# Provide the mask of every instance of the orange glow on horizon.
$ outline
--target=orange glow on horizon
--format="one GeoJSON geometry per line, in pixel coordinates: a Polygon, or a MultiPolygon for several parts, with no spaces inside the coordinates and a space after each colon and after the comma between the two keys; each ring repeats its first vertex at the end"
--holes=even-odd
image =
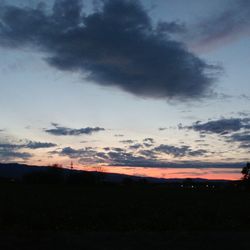
{"type": "Polygon", "coordinates": [[[76,167],[79,169],[89,171],[99,171],[109,173],[113,173],[129,175],[134,176],[151,177],[158,178],[172,179],[179,178],[183,179],[184,178],[199,178],[215,180],[239,180],[241,177],[240,169],[234,168],[226,169],[228,168],[206,168],[202,169],[192,168],[167,168],[165,169],[161,168],[157,168],[129,167],[109,166],[95,167],[91,167],[76,167]]]}
{"type": "MultiPolygon", "coordinates": [[[[108,173],[113,173],[129,175],[134,176],[149,177],[160,178],[171,179],[200,178],[214,180],[237,180],[241,179],[241,169],[237,168],[164,168],[142,167],[118,166],[104,166],[100,165],[94,166],[89,165],[83,166],[74,164],[73,168],[76,170],[95,171],[103,172],[108,173]]],[[[62,167],[70,169],[70,162],[62,162],[58,162],[62,167]]],[[[41,163],[35,165],[45,166],[54,164],[46,164],[45,162],[41,163]]]]}

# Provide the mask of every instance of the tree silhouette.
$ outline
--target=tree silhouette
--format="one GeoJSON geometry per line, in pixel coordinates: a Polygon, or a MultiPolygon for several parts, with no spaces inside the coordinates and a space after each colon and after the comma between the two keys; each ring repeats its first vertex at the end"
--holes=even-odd
{"type": "Polygon", "coordinates": [[[245,167],[244,166],[241,172],[243,176],[243,180],[248,181],[250,180],[250,163],[248,162],[245,167]]]}

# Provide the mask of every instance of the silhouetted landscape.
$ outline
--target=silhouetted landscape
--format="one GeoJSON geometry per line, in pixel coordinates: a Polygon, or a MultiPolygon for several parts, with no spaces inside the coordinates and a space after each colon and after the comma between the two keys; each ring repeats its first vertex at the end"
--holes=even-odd
{"type": "MultiPolygon", "coordinates": [[[[97,249],[103,244],[108,244],[113,250],[118,242],[127,242],[119,249],[125,249],[131,245],[138,246],[144,239],[143,235],[148,235],[149,245],[154,246],[153,241],[157,241],[154,247],[176,246],[172,249],[195,244],[200,247],[206,240],[209,245],[209,238],[217,240],[226,238],[232,234],[235,239],[227,239],[227,243],[216,242],[220,246],[226,245],[237,240],[241,240],[242,247],[245,243],[244,237],[249,233],[250,219],[249,213],[250,201],[250,191],[243,181],[217,181],[184,179],[180,180],[156,180],[152,178],[135,177],[105,173],[78,171],[60,168],[56,166],[46,167],[40,167],[15,164],[0,164],[0,198],[1,202],[0,213],[1,232],[10,232],[14,240],[21,241],[22,237],[30,237],[35,241],[41,236],[46,238],[49,231],[54,233],[44,242],[55,242],[60,245],[61,249],[86,245],[91,249],[97,249]],[[108,239],[112,241],[111,246],[107,243],[108,239]],[[178,243],[182,238],[186,243],[178,243]],[[233,234],[233,232],[246,232],[242,233],[233,234]],[[94,242],[100,240],[104,243],[94,242]],[[15,170],[19,167],[19,173],[15,170]],[[212,232],[222,232],[217,234],[212,232]]],[[[8,244],[4,238],[0,244],[10,247],[12,240],[8,244]]],[[[35,243],[29,242],[31,248],[35,243]]],[[[203,249],[210,249],[206,248],[203,244],[203,249]]],[[[37,249],[42,249],[40,245],[37,249]]]]}

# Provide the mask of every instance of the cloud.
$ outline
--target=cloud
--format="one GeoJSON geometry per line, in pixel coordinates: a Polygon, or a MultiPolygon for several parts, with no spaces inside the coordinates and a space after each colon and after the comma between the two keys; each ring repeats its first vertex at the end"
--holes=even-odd
{"type": "Polygon", "coordinates": [[[164,131],[168,129],[165,127],[161,127],[157,129],[160,131],[164,131]]]}
{"type": "Polygon", "coordinates": [[[51,124],[55,127],[51,129],[45,129],[45,133],[46,132],[53,135],[58,136],[76,136],[84,134],[86,135],[90,135],[97,132],[103,131],[105,130],[104,128],[96,127],[89,127],[77,129],[67,128],[68,127],[59,126],[58,124],[54,123],[51,124]]]}
{"type": "Polygon", "coordinates": [[[146,138],[143,140],[143,144],[145,147],[149,147],[148,148],[153,146],[155,142],[153,138],[146,138]]]}
{"type": "Polygon", "coordinates": [[[159,164],[156,160],[148,158],[144,156],[138,155],[133,154],[135,153],[127,152],[109,152],[107,153],[109,160],[109,165],[114,166],[146,166],[154,166],[155,164],[159,164]]]}
{"type": "Polygon", "coordinates": [[[188,146],[185,145],[183,146],[178,147],[170,145],[161,144],[160,146],[154,148],[154,150],[158,152],[163,153],[174,156],[175,157],[192,156],[203,156],[208,153],[208,151],[201,149],[197,150],[193,150],[188,146]]]}
{"type": "Polygon", "coordinates": [[[195,122],[193,125],[183,127],[180,123],[179,127],[180,129],[187,128],[185,129],[190,129],[203,133],[213,133],[217,134],[224,135],[241,130],[242,129],[250,129],[250,118],[223,118],[221,119],[208,121],[203,123],[200,121],[195,122]]]}
{"type": "Polygon", "coordinates": [[[122,148],[114,147],[110,149],[113,151],[119,152],[123,152],[126,151],[122,148]]]}
{"type": "Polygon", "coordinates": [[[153,138],[146,138],[142,141],[146,143],[154,144],[155,142],[153,138]]]}
{"type": "Polygon", "coordinates": [[[15,150],[12,149],[10,150],[5,149],[0,147],[0,161],[10,161],[18,159],[26,160],[32,157],[32,154],[25,152],[19,152],[15,150]]]}
{"type": "MultiPolygon", "coordinates": [[[[138,154],[134,154],[133,152],[128,152],[125,150],[114,150],[109,148],[104,152],[100,152],[92,148],[74,149],[70,147],[67,147],[58,152],[53,152],[54,154],[58,154],[63,156],[67,156],[74,159],[78,159],[79,163],[86,165],[90,165],[101,164],[111,166],[117,166],[140,167],[163,168],[196,168],[200,169],[204,168],[242,168],[245,163],[241,162],[233,162],[230,159],[230,163],[226,162],[209,162],[191,161],[187,161],[169,162],[158,158],[156,150],[143,150],[138,152],[138,154]]],[[[193,153],[199,155],[206,152],[201,152],[197,151],[189,151],[189,153],[193,153]]]]}
{"type": "Polygon", "coordinates": [[[189,42],[194,49],[202,50],[209,49],[220,46],[224,46],[225,44],[233,41],[241,37],[248,36],[250,35],[250,1],[246,0],[235,0],[233,1],[225,1],[225,5],[219,9],[223,11],[216,12],[212,15],[199,21],[193,25],[191,25],[187,28],[187,32],[183,31],[185,33],[183,39],[187,42],[189,42]]]}
{"type": "Polygon", "coordinates": [[[118,137],[124,137],[124,135],[122,134],[116,134],[113,136],[118,137]]]}
{"type": "Polygon", "coordinates": [[[80,0],[56,0],[51,12],[46,13],[42,8],[25,8],[6,5],[1,6],[0,23],[0,45],[12,48],[20,48],[29,47],[44,52],[47,57],[46,61],[52,66],[60,70],[72,72],[79,72],[88,80],[102,86],[116,87],[131,94],[142,97],[185,100],[198,99],[210,95],[213,83],[216,79],[219,68],[206,62],[187,50],[183,44],[173,40],[162,34],[162,30],[169,33],[179,30],[179,25],[172,23],[161,23],[155,28],[152,21],[147,12],[137,0],[104,0],[102,6],[90,14],[83,13],[82,5],[80,0]]]}
{"type": "Polygon", "coordinates": [[[122,143],[125,144],[132,144],[128,147],[130,148],[128,149],[135,150],[145,147],[143,146],[148,147],[154,146],[153,145],[155,142],[153,138],[146,138],[144,139],[143,139],[142,143],[135,143],[138,141],[134,140],[130,140],[132,139],[119,141],[122,143]]]}
{"type": "Polygon", "coordinates": [[[33,149],[40,149],[47,148],[56,147],[57,145],[58,144],[43,142],[35,142],[31,141],[25,145],[26,148],[33,149]]]}
{"type": "Polygon", "coordinates": [[[244,132],[235,133],[231,135],[226,139],[230,142],[236,142],[240,143],[240,146],[239,147],[243,149],[249,149],[250,147],[250,131],[242,131],[244,132]]]}
{"type": "Polygon", "coordinates": [[[196,150],[191,149],[189,146],[184,146],[178,147],[167,145],[161,145],[157,147],[153,148],[149,150],[147,148],[145,151],[143,144],[134,144],[127,148],[106,147],[101,149],[98,149],[90,147],[75,149],[71,147],[66,147],[61,150],[51,152],[51,154],[56,154],[62,156],[66,156],[73,159],[77,159],[79,163],[86,165],[93,165],[101,163],[104,165],[115,166],[156,167],[170,167],[171,163],[173,168],[176,164],[168,162],[163,158],[163,154],[174,156],[176,158],[181,158],[185,156],[194,157],[198,157],[206,155],[208,151],[202,149],[196,150]]]}
{"type": "Polygon", "coordinates": [[[143,144],[139,143],[135,143],[137,144],[130,145],[129,148],[129,149],[133,150],[137,150],[138,149],[143,148],[143,144]]]}
{"type": "Polygon", "coordinates": [[[70,147],[67,147],[63,148],[59,154],[62,156],[67,156],[71,158],[78,158],[87,157],[91,157],[95,156],[96,152],[96,151],[91,148],[86,147],[88,148],[78,149],[74,149],[70,147]]]}
{"type": "Polygon", "coordinates": [[[6,143],[0,143],[0,148],[7,150],[12,150],[29,149],[38,149],[49,148],[57,146],[57,144],[45,142],[41,142],[29,141],[28,142],[20,144],[6,143]]]}
{"type": "Polygon", "coordinates": [[[225,141],[230,143],[234,142],[239,143],[239,147],[242,148],[249,148],[250,140],[250,119],[249,117],[245,117],[243,118],[224,118],[216,120],[213,120],[203,123],[199,121],[195,122],[193,125],[189,126],[182,126],[180,123],[179,128],[182,129],[189,129],[200,132],[203,136],[207,134],[216,134],[222,137],[225,141]]]}
{"type": "Polygon", "coordinates": [[[173,21],[174,22],[169,22],[159,21],[157,25],[157,31],[160,33],[164,33],[168,35],[168,34],[175,33],[182,33],[187,31],[187,29],[186,24],[173,21]]]}
{"type": "Polygon", "coordinates": [[[33,156],[29,153],[25,152],[19,152],[19,151],[22,147],[23,146],[13,144],[5,143],[1,143],[0,146],[0,160],[3,161],[10,161],[14,160],[19,159],[25,160],[30,158],[33,156]]]}
{"type": "Polygon", "coordinates": [[[10,161],[19,159],[26,160],[32,157],[34,156],[30,153],[28,152],[24,152],[22,151],[28,149],[32,150],[41,149],[51,148],[56,146],[58,145],[53,143],[43,142],[28,141],[24,143],[18,143],[20,144],[14,143],[4,142],[0,142],[0,160],[5,161],[10,161]]]}
{"type": "Polygon", "coordinates": [[[232,135],[231,134],[231,138],[230,136],[231,140],[239,142],[250,142],[250,132],[244,132],[240,133],[236,133],[232,135]]]}
{"type": "Polygon", "coordinates": [[[132,140],[131,139],[127,140],[121,140],[120,143],[127,144],[132,144],[136,142],[136,140],[132,140]]]}
{"type": "MultiPolygon", "coordinates": [[[[81,164],[89,165],[101,163],[107,163],[108,161],[108,157],[106,153],[104,152],[99,152],[90,147],[83,148],[79,149],[74,149],[70,147],[65,147],[60,151],[50,152],[53,154],[57,154],[61,156],[66,156],[73,159],[78,159],[81,164]]],[[[108,150],[110,150],[110,148],[105,148],[108,150]]]]}

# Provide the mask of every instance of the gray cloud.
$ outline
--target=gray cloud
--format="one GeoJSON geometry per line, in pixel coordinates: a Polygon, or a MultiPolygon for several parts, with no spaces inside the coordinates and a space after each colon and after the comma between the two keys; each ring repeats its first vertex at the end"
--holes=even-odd
{"type": "MultiPolygon", "coordinates": [[[[91,148],[78,149],[74,149],[69,147],[63,149],[59,152],[54,152],[52,153],[70,157],[74,159],[78,159],[81,164],[94,164],[101,163],[105,165],[114,166],[142,167],[163,168],[218,168],[241,168],[246,163],[240,162],[229,163],[225,162],[210,162],[190,161],[168,162],[157,158],[157,152],[154,150],[143,150],[138,152],[138,154],[134,154],[133,152],[128,152],[125,150],[119,150],[115,151],[109,148],[103,152],[99,152],[91,148]]],[[[206,152],[202,152],[198,153],[198,149],[196,154],[202,154],[206,152]]],[[[196,151],[188,151],[192,153],[196,151]]]]}
{"type": "Polygon", "coordinates": [[[135,0],[105,0],[102,7],[89,14],[82,14],[82,5],[80,0],[56,0],[51,13],[47,13],[41,8],[24,8],[7,5],[1,6],[0,19],[0,46],[15,48],[22,48],[26,46],[45,52],[47,56],[46,61],[58,69],[66,71],[76,71],[82,73],[85,78],[102,86],[112,86],[141,97],[177,99],[182,100],[196,99],[210,95],[212,86],[219,69],[217,66],[207,64],[206,62],[187,50],[183,44],[170,39],[167,35],[162,35],[162,29],[166,33],[176,32],[180,27],[173,23],[159,23],[155,29],[148,14],[139,2],[135,0]]]}
{"type": "Polygon", "coordinates": [[[25,145],[26,148],[33,149],[38,149],[49,148],[57,146],[57,144],[44,142],[35,142],[31,141],[25,145]]]}
{"type": "Polygon", "coordinates": [[[32,154],[25,152],[19,152],[15,150],[11,149],[13,150],[8,150],[0,147],[0,161],[10,161],[18,159],[26,160],[32,157],[32,154]]]}
{"type": "Polygon", "coordinates": [[[155,142],[153,138],[146,138],[142,141],[146,143],[154,144],[155,142]]]}
{"type": "Polygon", "coordinates": [[[19,144],[7,143],[2,143],[0,144],[0,148],[7,150],[11,150],[28,149],[38,149],[49,148],[57,146],[57,144],[45,142],[41,142],[29,141],[26,143],[19,144]]]}
{"type": "Polygon", "coordinates": [[[224,118],[216,120],[212,120],[204,123],[198,121],[191,126],[182,126],[180,123],[179,128],[182,129],[189,129],[200,132],[200,135],[204,136],[207,134],[216,134],[220,136],[221,136],[221,138],[227,142],[232,143],[234,142],[239,143],[239,147],[241,148],[245,148],[245,149],[249,148],[250,140],[250,120],[249,116],[244,118],[224,118]]]}
{"type": "Polygon", "coordinates": [[[63,148],[59,154],[62,156],[67,156],[71,158],[78,158],[89,157],[93,157],[95,156],[97,152],[91,148],[86,147],[88,148],[78,149],[74,149],[70,147],[67,147],[63,148]]]}
{"type": "MultiPolygon", "coordinates": [[[[162,153],[174,156],[176,158],[180,158],[186,156],[197,157],[206,155],[208,152],[202,149],[194,150],[187,146],[176,147],[167,145],[161,145],[150,150],[143,149],[143,144],[130,145],[130,148],[113,148],[107,147],[100,151],[94,148],[90,147],[76,149],[69,147],[63,148],[62,150],[56,151],[51,152],[51,154],[56,154],[62,156],[66,156],[73,159],[77,159],[82,164],[92,164],[103,163],[104,165],[117,166],[125,166],[158,167],[169,167],[171,164],[163,160],[159,157],[162,153]]],[[[172,167],[176,167],[174,163],[172,167]]]]}
{"type": "Polygon", "coordinates": [[[250,131],[242,131],[244,132],[235,133],[231,135],[226,139],[230,142],[237,142],[241,145],[239,147],[243,149],[249,149],[250,147],[250,131]]]}
{"type": "Polygon", "coordinates": [[[27,152],[23,152],[23,150],[28,149],[34,150],[38,149],[42,149],[51,148],[57,146],[57,145],[53,143],[43,142],[28,141],[24,143],[18,143],[20,144],[14,143],[4,142],[0,142],[0,160],[5,161],[12,161],[19,159],[26,160],[32,157],[33,156],[32,154],[27,152]]]}
{"type": "Polygon", "coordinates": [[[219,46],[223,46],[227,43],[235,40],[243,36],[250,36],[250,1],[246,0],[234,0],[232,1],[225,1],[225,6],[222,7],[220,11],[215,12],[212,16],[209,16],[188,27],[187,32],[183,35],[186,42],[190,42],[192,46],[196,49],[204,49],[211,48],[219,46]]]}
{"type": "Polygon", "coordinates": [[[195,122],[192,126],[187,126],[183,127],[180,123],[179,127],[180,129],[187,128],[185,129],[190,129],[203,133],[213,133],[217,134],[224,135],[241,130],[242,129],[250,129],[250,118],[223,118],[221,119],[208,121],[203,123],[200,121],[195,122]]]}
{"type": "Polygon", "coordinates": [[[97,132],[103,131],[105,130],[104,128],[96,127],[89,127],[77,129],[67,128],[68,127],[59,126],[58,124],[54,123],[51,124],[55,127],[51,129],[45,129],[45,133],[46,132],[53,135],[58,136],[76,136],[84,134],[86,135],[90,135],[97,132]]]}
{"type": "Polygon", "coordinates": [[[155,142],[153,138],[146,138],[143,140],[143,144],[145,147],[149,147],[148,148],[153,146],[155,142]]]}
{"type": "Polygon", "coordinates": [[[18,151],[24,147],[22,146],[13,144],[5,143],[1,143],[0,146],[0,161],[10,161],[20,159],[25,160],[30,158],[33,156],[29,153],[25,152],[20,152],[18,151]]]}
{"type": "Polygon", "coordinates": [[[159,21],[157,25],[157,30],[159,33],[163,33],[168,35],[170,33],[182,33],[187,32],[187,28],[185,24],[173,21],[174,22],[169,22],[159,21]]]}
{"type": "Polygon", "coordinates": [[[157,130],[162,131],[164,131],[168,129],[165,127],[161,127],[157,130]]]}
{"type": "Polygon", "coordinates": [[[208,151],[200,149],[198,150],[193,150],[188,146],[185,145],[183,146],[178,147],[170,145],[161,144],[160,146],[154,148],[155,151],[163,153],[174,156],[175,157],[192,156],[202,156],[208,153],[208,151]]]}
{"type": "Polygon", "coordinates": [[[113,136],[118,137],[124,137],[124,135],[122,134],[116,134],[113,136]]]}
{"type": "Polygon", "coordinates": [[[139,143],[135,143],[137,144],[130,145],[129,148],[129,149],[133,150],[137,150],[138,149],[143,148],[143,144],[139,143]]]}
{"type": "Polygon", "coordinates": [[[240,133],[236,133],[230,136],[230,139],[234,141],[241,142],[250,142],[250,132],[244,132],[240,133]]]}
{"type": "Polygon", "coordinates": [[[120,143],[127,144],[132,144],[136,142],[136,140],[132,140],[131,139],[127,140],[121,140],[120,143]]]}

